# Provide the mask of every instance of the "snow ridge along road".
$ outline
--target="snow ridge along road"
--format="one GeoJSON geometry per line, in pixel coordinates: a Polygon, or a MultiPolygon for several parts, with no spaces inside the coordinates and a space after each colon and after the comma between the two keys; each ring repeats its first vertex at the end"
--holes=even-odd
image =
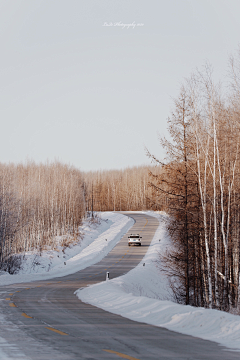
{"type": "Polygon", "coordinates": [[[154,359],[239,359],[239,353],[228,352],[214,343],[184,335],[146,324],[135,322],[79,301],[74,292],[78,289],[105,280],[106,271],[110,271],[110,277],[114,278],[122,275],[135,267],[140,262],[150,245],[152,239],[159,224],[156,218],[143,214],[129,214],[136,222],[128,233],[141,233],[143,242],[142,247],[128,247],[126,234],[106,257],[96,264],[73,274],[48,281],[41,281],[28,284],[22,284],[2,287],[0,291],[7,297],[1,302],[4,308],[7,326],[12,326],[12,331],[8,332],[7,342],[17,344],[19,352],[23,352],[27,357],[34,360],[41,359],[113,359],[122,358],[135,360],[154,359]]]}

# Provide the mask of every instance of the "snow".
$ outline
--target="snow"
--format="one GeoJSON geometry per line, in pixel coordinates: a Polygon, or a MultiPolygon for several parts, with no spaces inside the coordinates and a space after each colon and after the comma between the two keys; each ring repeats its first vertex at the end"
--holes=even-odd
{"type": "Polygon", "coordinates": [[[78,230],[84,235],[74,245],[67,247],[60,245],[62,238],[57,239],[59,244],[56,250],[43,251],[42,254],[31,252],[25,254],[25,258],[21,270],[16,274],[11,275],[7,273],[1,273],[0,280],[0,286],[17,283],[28,282],[39,280],[44,280],[68,275],[79,271],[100,261],[108,254],[127,231],[131,228],[134,223],[133,219],[118,213],[105,212],[97,215],[99,215],[99,223],[93,223],[89,220],[85,220],[82,227],[78,230]]]}
{"type": "Polygon", "coordinates": [[[117,278],[96,284],[76,291],[76,294],[80,300],[108,311],[117,314],[135,321],[143,322],[148,324],[166,328],[177,332],[198,337],[204,339],[214,341],[233,349],[240,349],[240,317],[221,311],[182,305],[173,302],[172,294],[168,287],[168,283],[166,277],[160,271],[158,266],[159,260],[158,256],[159,252],[165,251],[167,246],[170,246],[171,241],[167,235],[164,222],[166,215],[162,213],[146,212],[141,212],[158,218],[160,223],[147,253],[138,266],[126,274],[117,278]]]}

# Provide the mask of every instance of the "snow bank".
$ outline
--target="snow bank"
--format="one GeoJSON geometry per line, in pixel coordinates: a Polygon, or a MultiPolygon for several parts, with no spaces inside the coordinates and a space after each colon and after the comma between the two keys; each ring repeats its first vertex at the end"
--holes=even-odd
{"type": "Polygon", "coordinates": [[[165,215],[151,212],[145,213],[159,218],[160,223],[147,253],[142,261],[137,267],[121,277],[87,287],[76,292],[79,299],[85,303],[89,303],[105,310],[133,320],[169,329],[174,331],[208,340],[214,341],[231,348],[240,349],[240,317],[220,311],[181,305],[169,300],[172,296],[168,289],[167,280],[164,275],[160,273],[157,265],[159,252],[164,251],[170,242],[166,234],[164,223],[165,215]]]}
{"type": "Polygon", "coordinates": [[[44,251],[41,255],[31,252],[26,254],[26,258],[23,264],[22,270],[17,275],[11,275],[7,273],[2,273],[0,277],[0,286],[9,284],[42,280],[68,275],[74,273],[98,262],[108,254],[122,237],[134,224],[134,220],[124,215],[110,212],[99,213],[100,219],[100,224],[92,224],[87,220],[80,229],[80,230],[84,235],[83,239],[79,241],[76,245],[65,248],[59,246],[56,251],[44,251]]]}

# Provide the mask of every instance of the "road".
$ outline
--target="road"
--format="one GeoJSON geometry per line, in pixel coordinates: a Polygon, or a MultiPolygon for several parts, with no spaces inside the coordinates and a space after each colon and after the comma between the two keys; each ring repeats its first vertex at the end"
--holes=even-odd
{"type": "Polygon", "coordinates": [[[105,280],[107,270],[110,274],[110,278],[120,276],[136,266],[145,254],[158,226],[158,220],[147,215],[130,213],[129,215],[136,221],[128,233],[141,233],[143,246],[139,247],[127,247],[127,233],[110,253],[99,263],[71,275],[46,281],[42,281],[26,284],[20,284],[1,287],[0,291],[3,300],[1,304],[6,318],[6,323],[0,325],[0,334],[11,344],[16,344],[8,352],[15,351],[16,355],[15,359],[49,360],[65,360],[86,359],[90,360],[105,359],[116,360],[122,358],[132,360],[185,359],[214,359],[223,360],[240,359],[240,354],[236,352],[231,352],[215,343],[184,335],[146,324],[135,322],[81,302],[73,293],[79,288],[105,280]]]}

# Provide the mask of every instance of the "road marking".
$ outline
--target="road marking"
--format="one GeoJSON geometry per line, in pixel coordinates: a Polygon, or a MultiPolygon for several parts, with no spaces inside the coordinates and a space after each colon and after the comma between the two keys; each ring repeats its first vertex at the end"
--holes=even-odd
{"type": "Polygon", "coordinates": [[[14,294],[12,293],[9,294],[10,296],[14,294]]]}
{"type": "Polygon", "coordinates": [[[29,288],[25,288],[25,290],[31,289],[29,288]]]}
{"type": "Polygon", "coordinates": [[[6,298],[5,300],[10,301],[11,299],[10,298],[6,298]]]}
{"type": "Polygon", "coordinates": [[[57,333],[61,335],[68,335],[68,334],[63,332],[59,330],[53,329],[55,328],[47,327],[45,328],[47,329],[57,333]]]}
{"type": "Polygon", "coordinates": [[[148,221],[146,218],[146,222],[143,228],[140,232],[143,231],[144,227],[147,225],[148,221]]]}
{"type": "Polygon", "coordinates": [[[107,350],[103,349],[103,351],[104,351],[115,354],[120,357],[130,360],[140,360],[131,356],[126,355],[112,350],[107,350]]]}
{"type": "Polygon", "coordinates": [[[24,313],[20,314],[26,318],[32,318],[32,317],[27,315],[27,314],[24,313]]]}
{"type": "Polygon", "coordinates": [[[17,291],[15,292],[19,292],[21,291],[17,291]]]}
{"type": "Polygon", "coordinates": [[[11,307],[15,307],[17,306],[13,303],[9,303],[9,306],[11,307]]]}

